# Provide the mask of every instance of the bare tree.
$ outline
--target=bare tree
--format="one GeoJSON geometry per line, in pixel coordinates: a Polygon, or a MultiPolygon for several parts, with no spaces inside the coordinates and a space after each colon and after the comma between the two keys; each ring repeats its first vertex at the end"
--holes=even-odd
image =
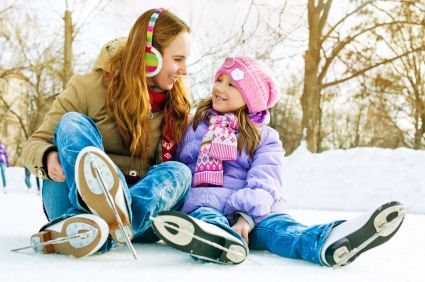
{"type": "Polygon", "coordinates": [[[64,14],[64,53],[63,76],[62,80],[63,84],[63,88],[65,88],[67,83],[73,74],[73,69],[72,60],[73,56],[72,52],[73,38],[73,31],[72,14],[69,9],[68,0],[65,0],[66,8],[64,14]]]}
{"type": "Polygon", "coordinates": [[[297,149],[300,144],[302,134],[301,123],[302,113],[300,103],[300,90],[302,86],[301,77],[292,76],[292,83],[288,86],[283,94],[283,98],[277,103],[277,105],[270,110],[271,119],[270,126],[279,132],[286,155],[290,155],[297,149]]]}
{"type": "MultiPolygon", "coordinates": [[[[16,162],[20,149],[21,143],[38,128],[55,97],[61,92],[72,74],[72,60],[75,56],[72,52],[72,44],[79,31],[98,14],[105,8],[105,4],[111,1],[99,1],[93,6],[95,10],[88,11],[83,18],[78,17],[73,24],[71,9],[65,9],[64,19],[65,33],[56,33],[54,28],[50,25],[47,29],[42,26],[37,16],[21,7],[15,10],[9,9],[4,13],[0,12],[0,21],[2,25],[0,36],[0,45],[6,51],[0,55],[0,106],[5,117],[1,122],[3,129],[13,128],[14,137],[9,137],[11,143],[15,144],[15,149],[10,152],[16,162]],[[39,34],[45,35],[41,38],[39,34]],[[2,54],[10,54],[7,56],[2,54]]],[[[73,8],[81,7],[75,4],[73,8]]],[[[88,1],[83,4],[88,5],[88,1]]]]}
{"type": "MultiPolygon", "coordinates": [[[[321,152],[321,134],[322,118],[321,99],[324,89],[349,81],[383,65],[389,64],[418,51],[424,50],[424,46],[396,54],[391,57],[381,57],[376,50],[376,41],[366,37],[379,30],[396,25],[420,25],[421,23],[408,21],[397,14],[389,14],[388,9],[379,7],[380,1],[356,1],[356,6],[339,19],[333,25],[328,25],[328,17],[332,6],[333,0],[308,0],[307,4],[308,16],[309,38],[308,48],[305,54],[305,73],[304,88],[301,100],[303,112],[303,126],[307,133],[306,139],[309,151],[316,152],[321,152]],[[345,34],[342,27],[350,20],[360,22],[345,34]],[[344,71],[335,71],[341,67],[344,71]],[[363,21],[358,19],[368,19],[363,21]],[[334,73],[329,72],[334,69],[334,73]]],[[[382,5],[392,5],[398,8],[404,1],[398,1],[386,2],[382,5]]],[[[415,5],[417,1],[408,1],[415,5]]]]}
{"type": "Polygon", "coordinates": [[[103,12],[112,1],[110,0],[98,0],[94,5],[92,1],[84,0],[86,1],[75,1],[72,5],[69,0],[65,0],[65,9],[63,19],[64,30],[63,65],[61,76],[64,89],[74,72],[73,67],[73,46],[75,39],[85,26],[89,24],[99,15],[103,12]],[[73,17],[73,13],[79,13],[74,21],[73,17]]]}
{"type": "Polygon", "coordinates": [[[2,127],[10,130],[5,130],[9,134],[8,138],[9,144],[13,144],[16,150],[11,150],[11,155],[16,163],[21,145],[38,126],[47,109],[46,106],[51,104],[52,97],[62,89],[59,83],[60,81],[56,75],[56,70],[60,64],[57,56],[59,49],[55,47],[55,40],[54,36],[43,38],[37,35],[43,33],[37,20],[31,16],[20,17],[16,21],[14,13],[9,16],[13,19],[7,22],[9,40],[4,46],[7,53],[12,55],[3,57],[0,61],[0,65],[9,66],[7,70],[4,70],[0,76],[0,105],[3,108],[7,118],[2,120],[2,127]]]}
{"type": "MultiPolygon", "coordinates": [[[[392,68],[386,71],[387,75],[391,80],[389,85],[393,86],[391,90],[399,90],[395,101],[405,101],[406,110],[411,112],[406,114],[413,125],[414,130],[413,137],[413,149],[419,149],[423,148],[425,128],[425,70],[424,65],[425,55],[425,51],[412,53],[391,64],[392,68]]],[[[385,37],[381,36],[382,40],[390,51],[394,53],[408,53],[425,45],[425,31],[423,26],[397,26],[390,27],[387,33],[391,36],[385,37]]],[[[417,13],[417,7],[425,8],[425,3],[416,3],[416,7],[409,2],[405,2],[399,11],[406,20],[415,21],[419,23],[423,22],[423,15],[417,13]]]]}

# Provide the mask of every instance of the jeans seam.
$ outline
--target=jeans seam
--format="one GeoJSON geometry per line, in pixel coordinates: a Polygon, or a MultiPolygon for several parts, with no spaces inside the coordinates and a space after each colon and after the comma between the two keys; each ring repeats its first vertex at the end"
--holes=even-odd
{"type": "Polygon", "coordinates": [[[254,228],[258,231],[267,231],[276,236],[283,238],[293,238],[291,235],[291,237],[284,234],[281,234],[277,233],[274,231],[270,229],[262,227],[256,227],[254,228]]]}
{"type": "Polygon", "coordinates": [[[61,148],[61,152],[60,152],[62,157],[66,160],[67,164],[71,166],[73,165],[70,159],[66,153],[65,154],[65,149],[61,148]]]}

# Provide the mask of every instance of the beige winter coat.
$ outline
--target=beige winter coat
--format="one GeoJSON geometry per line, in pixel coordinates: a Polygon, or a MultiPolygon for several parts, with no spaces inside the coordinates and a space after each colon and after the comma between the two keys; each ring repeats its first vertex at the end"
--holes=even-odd
{"type": "Polygon", "coordinates": [[[102,49],[100,54],[97,59],[92,72],[82,75],[76,75],[71,78],[64,92],[57,96],[50,111],[46,115],[42,124],[25,143],[23,148],[22,157],[24,164],[28,166],[33,173],[42,178],[48,178],[45,160],[47,153],[56,148],[53,144],[54,129],[64,114],[68,112],[78,112],[88,116],[93,120],[99,130],[103,140],[103,145],[107,154],[121,170],[126,175],[143,176],[148,169],[154,164],[158,153],[158,145],[161,135],[162,124],[164,116],[162,112],[153,113],[150,120],[151,130],[150,134],[151,138],[149,144],[145,144],[145,149],[149,151],[150,158],[148,162],[143,162],[139,159],[135,159],[131,160],[129,151],[122,142],[117,125],[113,119],[107,114],[105,102],[106,96],[106,89],[102,82],[104,63],[107,57],[114,53],[117,49],[117,43],[123,44],[123,41],[106,44],[102,49]]]}

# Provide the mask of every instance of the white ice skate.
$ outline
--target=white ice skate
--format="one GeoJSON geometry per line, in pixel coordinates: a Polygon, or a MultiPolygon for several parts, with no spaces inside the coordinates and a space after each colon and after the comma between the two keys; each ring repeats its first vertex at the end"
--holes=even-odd
{"type": "Polygon", "coordinates": [[[327,265],[337,267],[346,265],[350,263],[362,253],[368,250],[386,242],[397,232],[402,223],[406,212],[404,207],[401,203],[393,201],[382,205],[377,209],[371,212],[368,212],[355,219],[346,221],[332,229],[321,251],[321,257],[323,262],[327,265]]]}
{"type": "Polygon", "coordinates": [[[105,221],[96,215],[86,214],[81,214],[63,220],[47,227],[43,230],[31,236],[31,245],[29,246],[12,250],[13,251],[19,251],[25,249],[31,248],[37,253],[59,253],[72,256],[78,258],[84,257],[94,253],[106,242],[109,232],[109,228],[105,221]]]}
{"type": "Polygon", "coordinates": [[[218,226],[202,221],[180,212],[174,211],[163,211],[158,214],[156,218],[152,218],[153,228],[157,235],[168,244],[173,247],[184,252],[201,259],[223,264],[238,264],[242,262],[246,259],[249,250],[243,242],[218,226]]]}
{"type": "Polygon", "coordinates": [[[81,197],[92,213],[98,215],[108,223],[110,234],[115,241],[122,243],[126,243],[134,258],[138,259],[131,241],[134,235],[131,224],[130,213],[130,208],[125,198],[122,184],[114,164],[106,154],[101,150],[95,147],[85,147],[79,154],[76,161],[75,178],[77,189],[81,197]]]}

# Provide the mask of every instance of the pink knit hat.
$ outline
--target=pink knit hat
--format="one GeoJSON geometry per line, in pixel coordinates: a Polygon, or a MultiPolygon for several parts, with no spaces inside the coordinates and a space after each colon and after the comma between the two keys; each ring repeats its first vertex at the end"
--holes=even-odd
{"type": "Polygon", "coordinates": [[[270,69],[260,62],[252,58],[244,57],[227,57],[222,65],[215,74],[214,82],[223,74],[227,74],[241,94],[247,106],[249,113],[254,113],[269,109],[277,102],[280,97],[279,85],[270,69]]]}

